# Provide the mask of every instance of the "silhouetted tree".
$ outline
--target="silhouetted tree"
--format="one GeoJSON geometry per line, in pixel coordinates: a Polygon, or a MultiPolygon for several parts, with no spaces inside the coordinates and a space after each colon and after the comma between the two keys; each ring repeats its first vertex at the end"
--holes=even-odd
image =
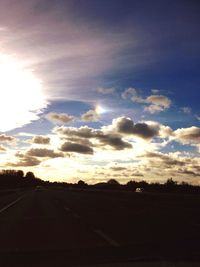
{"type": "Polygon", "coordinates": [[[134,190],[138,187],[137,184],[139,184],[135,181],[131,180],[132,181],[128,181],[126,185],[129,190],[131,190],[136,191],[134,190]]]}
{"type": "Polygon", "coordinates": [[[119,185],[119,182],[118,181],[114,179],[111,179],[107,181],[107,184],[114,185],[119,185]]]}
{"type": "Polygon", "coordinates": [[[86,184],[83,180],[79,180],[77,184],[78,184],[78,186],[82,187],[87,186],[87,182],[86,184]]]}
{"type": "Polygon", "coordinates": [[[173,186],[177,185],[177,182],[175,181],[171,178],[167,180],[165,184],[165,185],[169,186],[173,186]]]}
{"type": "Polygon", "coordinates": [[[34,173],[29,171],[28,173],[27,171],[25,178],[31,179],[35,179],[35,177],[34,173]]]}
{"type": "Polygon", "coordinates": [[[24,176],[24,172],[22,170],[18,170],[17,172],[17,176],[21,178],[25,177],[24,176]]]}
{"type": "Polygon", "coordinates": [[[166,190],[169,191],[174,191],[175,190],[177,186],[177,182],[175,181],[171,178],[167,180],[165,184],[166,190]]]}

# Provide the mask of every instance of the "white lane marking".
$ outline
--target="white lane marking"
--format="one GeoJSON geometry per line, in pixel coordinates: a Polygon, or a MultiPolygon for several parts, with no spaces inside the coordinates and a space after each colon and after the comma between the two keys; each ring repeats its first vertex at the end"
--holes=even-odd
{"type": "Polygon", "coordinates": [[[94,229],[93,231],[108,242],[109,244],[113,246],[118,247],[120,246],[120,244],[104,233],[100,230],[98,229],[94,229]]]}
{"type": "Polygon", "coordinates": [[[22,196],[20,197],[14,201],[5,206],[1,209],[0,208],[0,213],[4,212],[6,210],[12,206],[14,205],[21,200],[24,196],[22,196]]]}

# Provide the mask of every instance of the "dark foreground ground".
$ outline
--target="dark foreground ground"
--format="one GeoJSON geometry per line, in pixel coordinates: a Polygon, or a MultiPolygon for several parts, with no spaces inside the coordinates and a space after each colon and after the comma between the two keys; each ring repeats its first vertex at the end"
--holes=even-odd
{"type": "Polygon", "coordinates": [[[38,187],[32,189],[0,192],[0,266],[69,266],[74,265],[79,266],[83,265],[88,266],[195,266],[200,266],[200,195],[152,194],[125,192],[84,191],[45,187],[38,187]]]}

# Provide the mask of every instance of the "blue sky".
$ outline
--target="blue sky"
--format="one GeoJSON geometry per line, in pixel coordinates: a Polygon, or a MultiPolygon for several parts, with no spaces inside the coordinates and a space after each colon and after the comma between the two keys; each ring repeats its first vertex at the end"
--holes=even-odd
{"type": "Polygon", "coordinates": [[[162,182],[171,176],[179,182],[184,181],[199,184],[200,117],[199,102],[200,93],[199,86],[200,80],[199,73],[200,51],[199,18],[200,4],[196,1],[154,1],[104,0],[42,1],[30,0],[15,1],[3,0],[1,4],[0,17],[0,33],[1,37],[0,58],[0,126],[0,167],[31,170],[44,179],[71,181],[83,179],[90,183],[105,181],[109,178],[114,178],[124,183],[132,179],[142,179],[162,182]],[[161,177],[159,168],[164,170],[161,177]]]}

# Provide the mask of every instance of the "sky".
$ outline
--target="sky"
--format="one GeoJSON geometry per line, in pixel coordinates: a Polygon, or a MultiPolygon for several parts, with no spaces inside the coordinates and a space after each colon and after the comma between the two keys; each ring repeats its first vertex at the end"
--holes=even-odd
{"type": "Polygon", "coordinates": [[[20,169],[25,172],[32,171],[41,179],[53,181],[76,182],[81,179],[91,184],[115,179],[122,183],[132,180],[164,183],[170,177],[180,183],[200,184],[200,110],[199,106],[200,90],[200,77],[199,73],[200,51],[199,17],[200,5],[199,1],[169,0],[156,1],[116,0],[11,0],[0,0],[0,169],[20,169]]]}

